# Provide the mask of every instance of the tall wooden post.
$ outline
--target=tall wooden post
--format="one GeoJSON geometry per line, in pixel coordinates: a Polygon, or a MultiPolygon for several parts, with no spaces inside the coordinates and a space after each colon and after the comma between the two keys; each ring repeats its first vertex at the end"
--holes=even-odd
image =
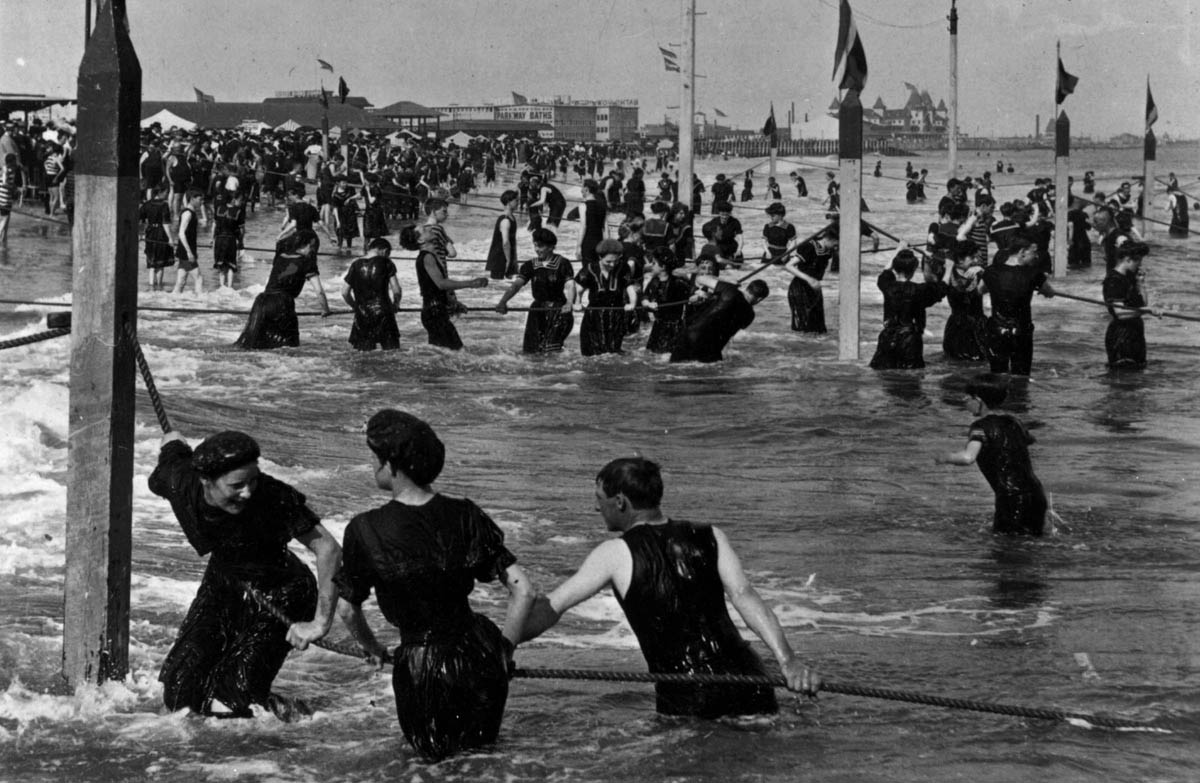
{"type": "Polygon", "coordinates": [[[1154,224],[1150,218],[1150,214],[1154,203],[1153,196],[1155,185],[1156,151],[1156,137],[1152,130],[1148,128],[1144,138],[1143,173],[1143,185],[1141,197],[1141,231],[1143,238],[1147,237],[1154,224]]]}
{"type": "Polygon", "coordinates": [[[1055,277],[1062,278],[1067,274],[1069,245],[1067,234],[1068,230],[1068,212],[1070,208],[1069,181],[1070,157],[1070,122],[1066,111],[1060,112],[1055,124],[1055,236],[1053,262],[1053,273],[1055,277]]]}
{"type": "Polygon", "coordinates": [[[859,360],[860,324],[860,304],[862,129],[863,111],[858,90],[850,89],[839,107],[839,150],[841,183],[839,214],[839,358],[843,360],[859,360]]]}
{"type": "Polygon", "coordinates": [[[71,685],[125,677],[128,667],[130,568],[135,385],[137,369],[124,324],[136,327],[138,271],[138,176],[141,93],[141,69],[127,30],[124,0],[108,0],[98,7],[94,32],[86,45],[78,76],[78,143],[75,154],[77,212],[73,232],[74,273],[69,408],[69,431],[63,673],[71,685]]]}
{"type": "Polygon", "coordinates": [[[949,177],[958,178],[958,91],[957,50],[958,16],[956,6],[956,0],[951,0],[952,4],[949,16],[950,47],[949,58],[949,90],[950,94],[948,139],[949,155],[949,177]]]}
{"type": "Polygon", "coordinates": [[[679,131],[678,193],[680,201],[690,207],[692,200],[693,187],[692,185],[694,148],[693,143],[695,107],[695,92],[694,88],[695,76],[695,0],[682,0],[682,27],[680,88],[679,131]]]}

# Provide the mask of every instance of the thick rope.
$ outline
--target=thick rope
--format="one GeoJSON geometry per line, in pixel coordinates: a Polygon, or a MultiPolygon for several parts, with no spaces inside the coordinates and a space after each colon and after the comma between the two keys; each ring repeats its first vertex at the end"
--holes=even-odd
{"type": "Polygon", "coordinates": [[[63,329],[59,328],[33,334],[22,337],[0,342],[0,350],[22,346],[67,335],[72,331],[69,329],[63,329]]]}
{"type": "MultiPolygon", "coordinates": [[[[949,697],[899,690],[824,681],[820,690],[832,693],[878,699],[907,702],[946,708],[1050,720],[1080,720],[1099,727],[1150,729],[1165,731],[1145,722],[1071,711],[1024,705],[1015,705],[949,697]]],[[[588,680],[592,681],[759,685],[786,687],[786,681],[782,676],[690,673],[657,673],[633,671],[612,671],[565,669],[518,669],[513,674],[514,678],[588,680]]]]}
{"type": "Polygon", "coordinates": [[[125,321],[124,326],[126,334],[130,342],[134,355],[135,360],[139,368],[158,421],[164,433],[170,432],[172,428],[143,352],[137,337],[136,331],[131,322],[125,321]]]}

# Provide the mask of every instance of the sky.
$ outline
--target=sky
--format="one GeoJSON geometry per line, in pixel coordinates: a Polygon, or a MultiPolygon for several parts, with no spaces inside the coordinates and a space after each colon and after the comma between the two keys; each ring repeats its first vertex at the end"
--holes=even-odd
{"type": "MultiPolygon", "coordinates": [[[[427,105],[509,102],[512,90],[532,98],[637,98],[642,124],[677,117],[679,77],[665,71],[658,47],[681,43],[681,0],[127,0],[131,36],[142,66],[145,100],[193,100],[193,86],[223,101],[258,101],[279,91],[336,87],[338,77],[378,107],[404,99],[427,105]],[[334,65],[334,75],[319,69],[317,57],[334,65]]],[[[1185,138],[1200,138],[1200,102],[1195,96],[1200,65],[1200,0],[960,0],[958,46],[959,128],[968,135],[1030,135],[1053,116],[1056,41],[1067,70],[1080,80],[1064,104],[1075,134],[1103,139],[1121,133],[1143,133],[1147,77],[1160,115],[1155,132],[1185,138]]],[[[696,0],[697,108],[712,117],[720,109],[734,127],[760,128],[773,101],[780,124],[793,103],[799,116],[824,112],[837,93],[831,80],[838,19],[837,0],[696,0]]],[[[870,107],[879,96],[893,109],[905,103],[908,81],[949,103],[949,0],[851,0],[870,68],[862,103],[870,107]]],[[[83,48],[85,0],[0,0],[0,91],[73,95],[83,48]]]]}

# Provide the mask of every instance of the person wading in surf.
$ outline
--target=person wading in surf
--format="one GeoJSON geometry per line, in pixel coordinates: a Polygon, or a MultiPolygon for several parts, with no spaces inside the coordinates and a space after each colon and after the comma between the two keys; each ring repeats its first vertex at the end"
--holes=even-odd
{"type": "MultiPolygon", "coordinates": [[[[820,688],[820,676],[803,665],[795,656],[776,617],[747,580],[737,556],[723,532],[714,526],[669,519],[661,510],[663,486],[659,465],[652,461],[639,457],[614,459],[602,468],[596,479],[595,502],[608,530],[621,535],[594,548],[577,572],[549,594],[537,597],[522,630],[522,641],[534,638],[556,624],[565,611],[606,588],[611,588],[634,631],[651,672],[765,675],[763,662],[740,635],[726,610],[725,597],[773,653],[790,690],[814,696],[820,688]]],[[[714,718],[726,715],[775,713],[779,705],[770,686],[681,683],[656,683],[656,706],[659,713],[714,718]]]]}
{"type": "Polygon", "coordinates": [[[168,501],[189,543],[200,556],[211,554],[201,584],[160,671],[164,703],[169,710],[189,709],[204,715],[235,718],[252,717],[252,705],[268,708],[285,720],[297,712],[308,712],[305,704],[270,692],[272,683],[292,647],[302,650],[329,632],[337,603],[333,578],[341,558],[341,548],[296,489],[258,470],[259,446],[251,436],[233,430],[207,437],[194,451],[181,434],[172,430],[164,435],[157,466],[149,478],[149,490],[168,501]],[[294,537],[316,555],[317,578],[287,546],[294,537]],[[289,616],[311,618],[285,626],[259,598],[289,616]]]}

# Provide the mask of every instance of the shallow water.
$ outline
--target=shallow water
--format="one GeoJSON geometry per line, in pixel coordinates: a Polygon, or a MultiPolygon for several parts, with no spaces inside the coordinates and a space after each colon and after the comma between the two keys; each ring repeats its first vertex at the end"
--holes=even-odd
{"type": "MultiPolygon", "coordinates": [[[[61,339],[5,351],[0,362],[0,596],[0,780],[643,780],[836,781],[1191,780],[1200,755],[1199,536],[1197,323],[1168,319],[1147,321],[1151,366],[1141,374],[1110,374],[1104,369],[1103,310],[1077,301],[1036,298],[1034,376],[1009,405],[1035,432],[1034,463],[1067,529],[1044,541],[1003,541],[990,536],[991,494],[978,470],[932,465],[932,456],[962,445],[971,416],[957,404],[963,379],[981,368],[943,360],[939,348],[945,305],[930,310],[925,371],[877,373],[866,368],[882,316],[874,278],[885,256],[864,256],[862,361],[838,362],[836,333],[816,339],[789,332],[783,274],[768,273],[773,293],[718,366],[672,366],[638,349],[620,357],[580,358],[574,336],[565,355],[530,360],[519,353],[522,316],[476,312],[458,321],[467,349],[456,355],[428,347],[414,313],[401,316],[402,351],[359,355],[349,349],[347,318],[303,318],[301,348],[249,354],[230,349],[244,322],[239,316],[141,312],[139,335],[171,420],[194,441],[221,428],[245,429],[261,439],[266,470],[300,487],[338,539],[353,514],[383,502],[371,481],[361,430],[368,415],[384,405],[405,408],[433,422],[449,449],[441,490],[474,498],[497,519],[522,562],[543,589],[557,585],[606,534],[592,506],[593,476],[607,459],[638,450],[664,464],[670,514],[721,524],[796,648],[831,681],[1152,720],[1176,734],[1120,732],[835,695],[786,707],[766,726],[658,718],[650,685],[514,680],[501,742],[487,752],[424,766],[398,735],[389,680],[346,658],[318,650],[291,655],[278,689],[310,700],[319,710],[311,721],[218,721],[163,713],[157,673],[204,566],[187,546],[166,505],[146,489],[160,434],[144,391],[138,397],[131,674],[127,681],[66,694],[60,675],[69,342],[61,339]]],[[[571,611],[557,628],[517,652],[524,667],[644,669],[634,639],[610,594],[571,611]]],[[[5,299],[70,300],[70,240],[56,224],[16,217],[0,269],[5,299]]],[[[1166,308],[1200,315],[1193,268],[1200,239],[1169,240],[1157,226],[1146,266],[1151,298],[1166,308]]],[[[941,192],[932,186],[925,206],[905,204],[902,181],[864,177],[875,223],[920,242],[941,192]]],[[[268,256],[253,252],[235,291],[180,296],[141,291],[142,306],[246,309],[266,277],[268,256]]],[[[965,171],[978,175],[1002,156],[1018,171],[997,176],[999,201],[1025,196],[1034,177],[1053,174],[1050,151],[960,155],[965,171]]],[[[1073,170],[1094,169],[1103,192],[1141,168],[1137,149],[1077,152],[1073,170]]],[[[485,253],[494,212],[456,207],[448,227],[464,257],[485,253]]],[[[0,340],[41,331],[48,307],[0,307],[0,340]]],[[[1160,147],[1159,174],[1174,169],[1189,192],[1200,164],[1195,145],[1160,147]]],[[[789,216],[803,235],[821,224],[820,203],[788,196],[789,216]]],[[[1063,291],[1098,298],[1103,267],[1068,275],[1063,291]]],[[[266,247],[282,216],[263,212],[251,218],[247,246],[266,247]]],[[[719,171],[735,178],[756,161],[704,161],[696,169],[707,182],[719,171]]],[[[322,279],[336,293],[349,258],[321,258],[322,279]]],[[[808,158],[802,170],[814,193],[836,160],[808,158]]],[[[761,213],[739,209],[749,248],[761,247],[761,213]]],[[[499,619],[503,595],[485,586],[473,596],[480,610],[499,619]]],[[[418,304],[411,263],[399,262],[407,306],[418,304]]],[[[463,291],[462,300],[487,306],[502,291],[463,291]]],[[[836,327],[836,280],[825,288],[829,325],[836,327]]],[[[945,159],[930,156],[914,160],[944,180],[945,159]]],[[[905,159],[884,158],[884,174],[900,176],[905,159]]],[[[575,230],[563,227],[561,245],[572,249],[575,230]]],[[[317,309],[307,293],[298,309],[317,309]]],[[[754,182],[765,191],[765,165],[754,182]]]]}

